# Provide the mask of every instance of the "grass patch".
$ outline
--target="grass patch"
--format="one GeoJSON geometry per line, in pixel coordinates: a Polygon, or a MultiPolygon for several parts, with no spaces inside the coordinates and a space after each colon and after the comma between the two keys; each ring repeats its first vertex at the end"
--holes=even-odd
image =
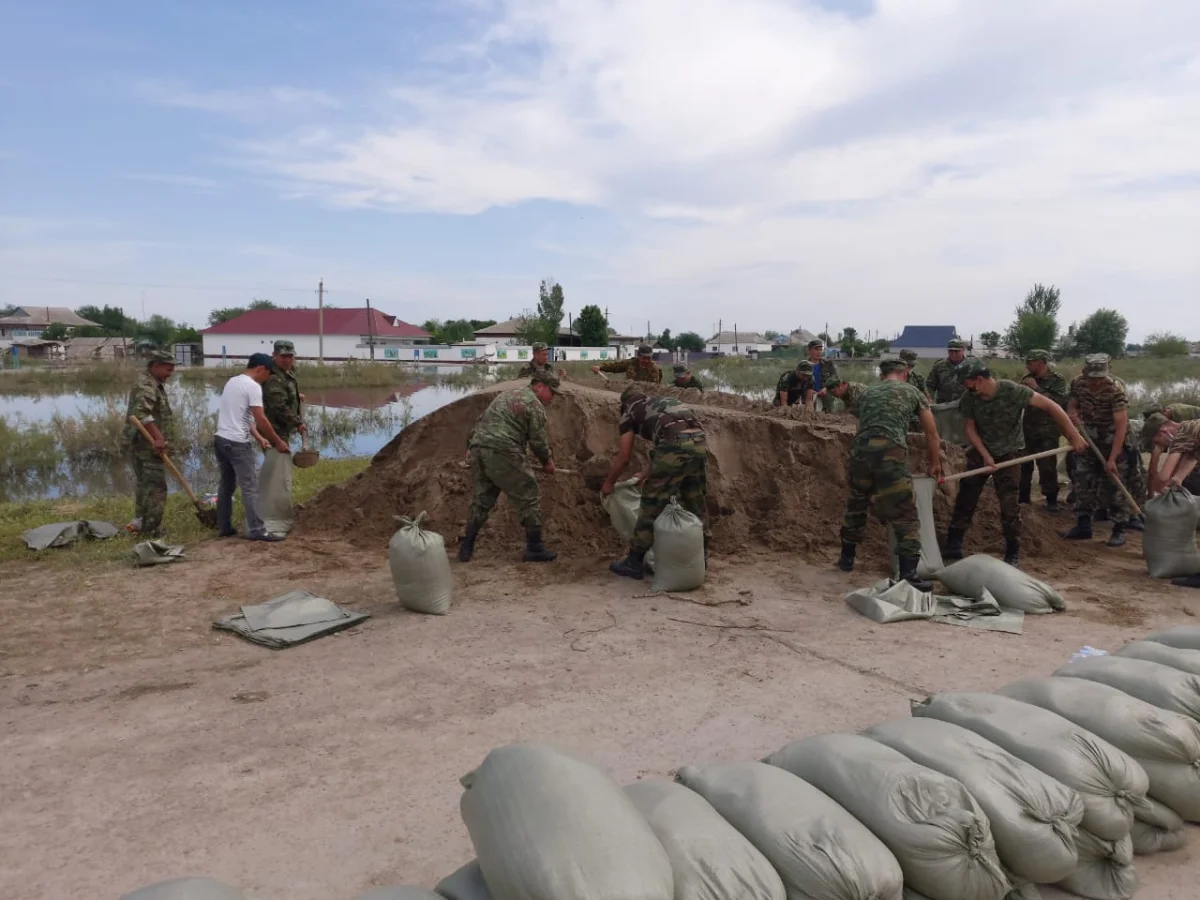
{"type": "MultiPolygon", "coordinates": [[[[0,562],[27,561],[65,567],[129,561],[131,548],[139,538],[122,534],[108,541],[77,543],[66,548],[35,552],[27,549],[20,537],[26,530],[54,522],[78,520],[103,520],[122,527],[133,518],[133,497],[105,496],[0,504],[0,562]]],[[[316,467],[294,470],[294,496],[297,504],[310,499],[326,487],[343,482],[366,469],[370,461],[367,457],[320,461],[316,467]]],[[[195,509],[182,491],[173,491],[169,496],[164,524],[168,533],[167,542],[188,545],[214,536],[215,532],[203,527],[196,518],[195,509]]],[[[240,499],[235,499],[234,520],[240,530],[242,513],[240,499]]]]}

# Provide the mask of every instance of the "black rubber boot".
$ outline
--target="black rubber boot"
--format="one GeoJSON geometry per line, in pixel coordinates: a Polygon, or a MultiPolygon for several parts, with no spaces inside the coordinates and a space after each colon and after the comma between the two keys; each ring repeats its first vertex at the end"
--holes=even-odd
{"type": "Polygon", "coordinates": [[[463,563],[469,562],[472,558],[478,534],[481,527],[478,523],[473,522],[469,522],[467,526],[465,534],[460,543],[458,554],[458,560],[463,563]]]}
{"type": "Polygon", "coordinates": [[[1024,505],[1029,505],[1032,503],[1031,496],[1031,487],[1022,487],[1019,491],[1019,504],[1024,505]]]}
{"type": "Polygon", "coordinates": [[[965,537],[965,529],[953,528],[949,528],[947,532],[944,548],[942,550],[942,556],[944,560],[959,560],[963,558],[963,541],[965,537]]]}
{"type": "Polygon", "coordinates": [[[1055,513],[1060,512],[1061,508],[1058,502],[1058,495],[1057,491],[1055,491],[1045,495],[1046,504],[1045,508],[1049,512],[1055,513]]]}
{"type": "Polygon", "coordinates": [[[1134,518],[1128,521],[1127,526],[1127,530],[1137,532],[1144,532],[1145,528],[1145,523],[1143,518],[1137,517],[1139,518],[1134,518]]]}
{"type": "Polygon", "coordinates": [[[1106,544],[1109,548],[1115,548],[1124,546],[1126,542],[1126,526],[1122,523],[1113,523],[1111,534],[1106,544]]]}
{"type": "Polygon", "coordinates": [[[1195,588],[1200,588],[1200,574],[1186,576],[1172,579],[1171,583],[1176,586],[1195,588]]]}
{"type": "Polygon", "coordinates": [[[838,568],[845,572],[851,572],[854,568],[856,553],[856,544],[844,541],[843,540],[841,548],[841,553],[836,563],[838,568]]]}
{"type": "Polygon", "coordinates": [[[919,562],[919,557],[902,556],[898,557],[900,579],[907,582],[920,591],[925,592],[931,592],[933,587],[932,582],[921,578],[917,573],[919,562]]]}
{"type": "Polygon", "coordinates": [[[1111,518],[1107,508],[1102,508],[1095,511],[1093,518],[1095,522],[1107,521],[1111,518]]]}
{"type": "Polygon", "coordinates": [[[1077,522],[1073,529],[1062,535],[1064,539],[1071,540],[1089,540],[1093,538],[1092,521],[1091,515],[1087,514],[1081,514],[1077,516],[1077,522]]]}
{"type": "Polygon", "coordinates": [[[528,527],[526,531],[527,546],[523,556],[523,562],[547,562],[554,561],[557,557],[557,553],[546,548],[542,539],[541,529],[537,527],[528,527]]]}
{"type": "Polygon", "coordinates": [[[1016,568],[1020,568],[1020,543],[1019,539],[1005,538],[1005,549],[1004,562],[1016,568]]]}
{"type": "Polygon", "coordinates": [[[644,554],[631,549],[626,557],[610,564],[610,570],[613,574],[641,581],[644,577],[644,554]]]}

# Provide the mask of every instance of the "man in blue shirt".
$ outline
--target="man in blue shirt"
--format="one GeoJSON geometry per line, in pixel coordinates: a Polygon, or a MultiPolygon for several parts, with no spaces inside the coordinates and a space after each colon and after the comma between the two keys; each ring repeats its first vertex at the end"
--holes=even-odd
{"type": "Polygon", "coordinates": [[[825,412],[832,412],[834,398],[825,391],[825,383],[839,376],[835,365],[832,361],[823,358],[824,346],[823,341],[817,339],[807,343],[808,360],[812,365],[813,390],[825,412]]]}

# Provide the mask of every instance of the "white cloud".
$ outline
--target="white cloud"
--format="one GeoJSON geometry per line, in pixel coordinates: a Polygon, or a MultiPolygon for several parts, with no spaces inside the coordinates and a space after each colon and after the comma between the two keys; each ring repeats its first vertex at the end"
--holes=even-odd
{"type": "Polygon", "coordinates": [[[135,93],[142,101],[158,105],[199,111],[239,118],[255,118],[266,115],[301,112],[311,114],[336,109],[341,105],[335,97],[325,91],[304,89],[281,85],[231,90],[197,90],[177,81],[165,80],[143,80],[134,85],[135,93]]]}
{"type": "Polygon", "coordinates": [[[201,192],[211,192],[221,186],[216,180],[195,176],[164,173],[132,173],[121,176],[127,180],[140,181],[189,188],[201,192]]]}

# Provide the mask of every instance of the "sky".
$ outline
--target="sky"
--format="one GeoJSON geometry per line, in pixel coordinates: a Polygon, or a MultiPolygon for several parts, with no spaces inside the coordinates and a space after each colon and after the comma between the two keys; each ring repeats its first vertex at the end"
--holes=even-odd
{"type": "Polygon", "coordinates": [[[535,306],[540,278],[561,282],[570,314],[597,303],[620,331],[685,331],[854,328],[890,336],[908,324],[952,324],[965,336],[1004,328],[1035,281],[1061,288],[1064,324],[1109,306],[1129,318],[1132,341],[1165,329],[1200,339],[1200,8],[1193,0],[374,0],[44,0],[0,4],[0,305],[114,305],[202,326],[210,310],[264,298],[286,305],[313,305],[322,278],[331,304],[373,306],[417,324],[429,318],[505,319],[535,306]]]}

